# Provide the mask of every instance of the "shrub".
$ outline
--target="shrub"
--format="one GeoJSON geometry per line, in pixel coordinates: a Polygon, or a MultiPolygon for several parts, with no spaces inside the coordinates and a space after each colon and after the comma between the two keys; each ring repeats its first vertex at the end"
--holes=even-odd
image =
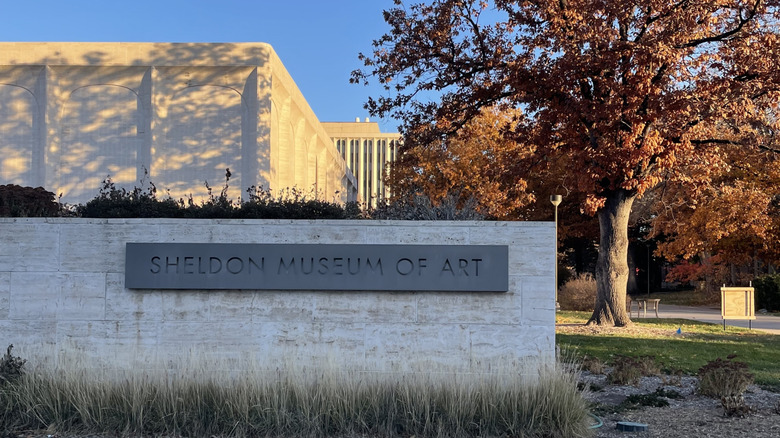
{"type": "Polygon", "coordinates": [[[180,204],[169,198],[161,200],[157,198],[157,189],[153,183],[149,183],[146,189],[135,187],[131,190],[117,188],[110,178],[106,178],[103,182],[97,197],[77,207],[77,212],[80,217],[101,218],[145,218],[182,217],[180,204]]]}
{"type": "Polygon", "coordinates": [[[769,275],[756,278],[753,282],[753,285],[755,289],[755,300],[757,308],[762,309],[766,309],[772,311],[780,310],[780,274],[769,275]]]}
{"type": "Polygon", "coordinates": [[[725,360],[719,358],[709,362],[698,370],[698,375],[699,381],[698,388],[698,392],[703,395],[718,398],[740,396],[744,393],[749,385],[753,383],[753,375],[749,372],[748,365],[743,362],[732,360],[737,356],[731,355],[725,360]]]}
{"type": "Polygon", "coordinates": [[[636,409],[642,407],[664,407],[669,406],[669,399],[682,399],[683,397],[679,392],[672,390],[665,390],[662,388],[658,388],[655,392],[647,394],[634,394],[630,395],[620,404],[616,410],[620,412],[624,410],[636,409]]]}
{"type": "Polygon", "coordinates": [[[582,369],[591,373],[599,375],[604,374],[606,370],[606,364],[602,360],[597,357],[591,356],[585,356],[582,361],[582,369]]]}
{"type": "Polygon", "coordinates": [[[452,193],[437,202],[432,201],[427,195],[414,194],[386,203],[380,204],[370,214],[373,219],[408,220],[484,220],[485,216],[478,211],[478,203],[475,198],[461,199],[460,194],[452,193]]]}
{"type": "Polygon", "coordinates": [[[584,273],[565,283],[560,289],[558,293],[558,301],[562,310],[566,310],[589,311],[593,310],[596,299],[597,289],[595,278],[590,273],[584,273]]]}
{"type": "Polygon", "coordinates": [[[619,355],[613,360],[613,368],[608,377],[608,382],[622,385],[629,384],[635,385],[639,383],[640,378],[646,376],[654,376],[660,374],[660,369],[657,364],[654,357],[650,356],[645,356],[636,358],[619,355]]]}
{"type": "Polygon", "coordinates": [[[49,192],[41,187],[34,188],[8,184],[10,185],[0,185],[0,217],[50,217],[57,216],[59,211],[59,204],[56,202],[54,193],[49,192]]]}
{"type": "Polygon", "coordinates": [[[318,199],[315,193],[305,193],[295,188],[284,190],[274,196],[270,191],[260,188],[252,187],[247,190],[250,199],[241,205],[236,217],[247,218],[286,219],[356,219],[361,217],[361,210],[358,204],[353,202],[343,206],[339,204],[318,199]]]}
{"type": "Polygon", "coordinates": [[[252,187],[247,190],[249,200],[243,203],[229,199],[227,195],[231,173],[226,169],[225,183],[219,194],[215,194],[211,186],[205,184],[208,195],[206,200],[198,204],[190,196],[187,200],[181,199],[177,201],[170,198],[158,199],[156,186],[150,181],[145,189],[136,187],[131,190],[117,188],[110,178],[104,180],[98,196],[76,210],[81,217],[107,218],[176,218],[229,219],[233,218],[252,219],[356,219],[361,217],[361,207],[355,203],[343,205],[318,199],[315,193],[307,194],[294,188],[283,191],[276,195],[265,189],[252,187]]]}
{"type": "Polygon", "coordinates": [[[12,344],[7,347],[6,353],[0,360],[0,387],[1,387],[18,379],[23,374],[23,370],[26,360],[23,359],[17,356],[16,357],[11,354],[13,348],[12,344]]]}

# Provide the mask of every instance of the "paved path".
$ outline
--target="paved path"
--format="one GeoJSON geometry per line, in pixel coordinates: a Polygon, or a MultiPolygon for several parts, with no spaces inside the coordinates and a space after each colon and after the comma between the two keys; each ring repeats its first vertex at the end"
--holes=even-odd
{"type": "MultiPolygon", "coordinates": [[[[680,318],[713,323],[722,325],[723,321],[721,314],[720,308],[694,307],[666,305],[661,301],[659,308],[659,318],[680,318]]],[[[756,319],[752,321],[752,329],[776,334],[780,334],[780,317],[774,316],[757,314],[756,319]]],[[[745,320],[726,320],[727,326],[731,326],[749,328],[749,321],[745,320]]],[[[650,309],[647,314],[648,317],[655,317],[654,310],[650,309]]],[[[643,319],[634,317],[631,318],[637,320],[643,319]]]]}

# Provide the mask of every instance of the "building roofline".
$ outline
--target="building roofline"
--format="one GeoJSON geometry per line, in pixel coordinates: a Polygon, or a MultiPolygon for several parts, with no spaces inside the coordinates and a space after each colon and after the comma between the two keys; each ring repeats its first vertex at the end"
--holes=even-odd
{"type": "Polygon", "coordinates": [[[271,44],[257,42],[247,43],[159,43],[137,42],[0,42],[0,65],[25,65],[112,66],[202,66],[216,65],[225,66],[258,66],[266,64],[276,54],[271,44]]]}

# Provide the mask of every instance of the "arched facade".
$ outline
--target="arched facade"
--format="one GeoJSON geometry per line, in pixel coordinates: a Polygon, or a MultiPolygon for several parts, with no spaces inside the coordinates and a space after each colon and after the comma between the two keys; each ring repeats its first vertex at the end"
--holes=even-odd
{"type": "Polygon", "coordinates": [[[154,182],[159,195],[203,201],[207,195],[206,181],[216,196],[225,184],[226,169],[230,169],[228,197],[239,200],[251,185],[276,191],[294,187],[342,202],[356,199],[357,186],[353,175],[270,45],[260,43],[220,44],[108,43],[0,43],[0,183],[43,187],[62,196],[63,203],[83,203],[96,196],[103,180],[108,176],[118,187],[130,189],[154,182]]]}
{"type": "Polygon", "coordinates": [[[50,156],[56,170],[53,181],[58,188],[57,192],[67,198],[89,199],[94,196],[95,189],[108,177],[119,186],[132,187],[138,177],[137,172],[138,152],[141,146],[138,131],[139,97],[135,90],[112,84],[97,84],[80,87],[73,90],[62,105],[60,123],[60,147],[52,151],[50,156]]]}
{"type": "Polygon", "coordinates": [[[0,181],[23,180],[30,180],[33,172],[33,153],[35,140],[34,122],[36,111],[38,106],[34,95],[29,89],[16,85],[0,84],[0,132],[4,133],[5,138],[0,147],[0,181]]]}

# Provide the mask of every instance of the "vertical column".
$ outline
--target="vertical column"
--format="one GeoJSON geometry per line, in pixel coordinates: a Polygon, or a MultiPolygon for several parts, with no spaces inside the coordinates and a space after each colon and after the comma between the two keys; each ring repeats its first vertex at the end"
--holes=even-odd
{"type": "Polygon", "coordinates": [[[164,179],[164,167],[158,157],[159,152],[163,150],[166,141],[165,122],[167,115],[168,108],[167,89],[160,72],[157,67],[152,66],[150,70],[150,103],[151,101],[150,128],[151,132],[150,137],[149,167],[148,171],[153,180],[157,184],[168,183],[164,179]]]}
{"type": "Polygon", "coordinates": [[[365,190],[365,185],[366,171],[365,167],[366,154],[364,140],[363,138],[357,138],[358,156],[358,173],[355,175],[357,180],[358,188],[358,195],[360,202],[365,204],[367,201],[365,190]]]}
{"type": "Polygon", "coordinates": [[[387,196],[385,181],[386,172],[387,168],[387,163],[388,153],[387,155],[388,141],[384,137],[381,141],[381,146],[380,169],[381,169],[380,180],[378,184],[378,192],[380,195],[381,200],[385,200],[387,196]]]}
{"type": "MultiPolygon", "coordinates": [[[[388,165],[388,170],[393,164],[395,160],[396,156],[396,140],[390,139],[388,142],[388,150],[387,148],[388,157],[387,161],[388,165]]],[[[389,198],[391,196],[391,192],[389,187],[385,187],[385,196],[389,198]]]]}
{"type": "Polygon", "coordinates": [[[49,73],[49,68],[44,66],[38,73],[36,80],[34,92],[36,107],[34,108],[32,125],[33,133],[33,149],[31,152],[31,185],[35,187],[39,186],[52,190],[52,188],[47,184],[46,165],[46,158],[48,137],[46,120],[48,99],[48,90],[47,81],[49,73]]]}
{"type": "Polygon", "coordinates": [[[261,179],[259,168],[260,159],[258,146],[259,134],[259,117],[258,82],[257,68],[255,68],[246,80],[241,96],[242,100],[241,121],[241,159],[240,180],[243,184],[240,190],[242,200],[245,200],[246,189],[255,184],[268,187],[268,182],[261,179]]]}
{"type": "Polygon", "coordinates": [[[61,141],[62,135],[60,123],[60,117],[63,101],[60,95],[61,91],[59,88],[56,72],[51,66],[45,66],[45,80],[43,104],[44,108],[43,147],[44,152],[43,171],[40,175],[43,175],[44,187],[46,187],[57,195],[62,191],[60,162],[61,152],[61,141]]]}
{"type": "Polygon", "coordinates": [[[381,197],[380,187],[381,181],[381,174],[380,170],[381,156],[381,138],[374,138],[372,147],[374,152],[373,155],[372,165],[373,169],[372,182],[372,195],[374,198],[373,204],[376,205],[376,201],[381,197]]]}
{"type": "Polygon", "coordinates": [[[364,164],[365,170],[365,174],[364,183],[363,187],[365,195],[366,203],[371,203],[372,186],[373,170],[373,142],[369,139],[363,139],[363,147],[365,151],[366,157],[364,164]]]}
{"type": "Polygon", "coordinates": [[[354,177],[357,178],[357,173],[358,169],[357,162],[358,149],[356,147],[356,142],[359,140],[353,139],[349,139],[350,154],[348,160],[348,166],[354,177]]]}
{"type": "Polygon", "coordinates": [[[345,151],[344,154],[344,158],[347,168],[352,172],[351,158],[352,148],[351,142],[346,138],[341,139],[345,151]]]}
{"type": "Polygon", "coordinates": [[[142,77],[138,96],[139,100],[139,104],[138,111],[139,115],[138,120],[139,125],[137,129],[138,134],[141,138],[137,152],[136,175],[136,179],[143,181],[143,189],[147,189],[148,185],[151,181],[152,131],[153,108],[152,99],[153,92],[152,69],[150,66],[142,77]],[[145,173],[149,173],[149,177],[144,178],[145,173]]]}
{"type": "MultiPolygon", "coordinates": [[[[275,154],[278,150],[278,115],[272,113],[279,109],[274,105],[275,99],[272,95],[272,88],[273,78],[271,62],[267,62],[263,65],[255,66],[253,73],[256,77],[255,102],[257,114],[256,151],[256,164],[258,172],[253,179],[253,183],[268,190],[278,179],[278,171],[274,164],[279,162],[275,154]],[[275,138],[271,139],[273,134],[275,138]]],[[[263,56],[268,56],[273,53],[268,48],[264,48],[263,56]]]]}

